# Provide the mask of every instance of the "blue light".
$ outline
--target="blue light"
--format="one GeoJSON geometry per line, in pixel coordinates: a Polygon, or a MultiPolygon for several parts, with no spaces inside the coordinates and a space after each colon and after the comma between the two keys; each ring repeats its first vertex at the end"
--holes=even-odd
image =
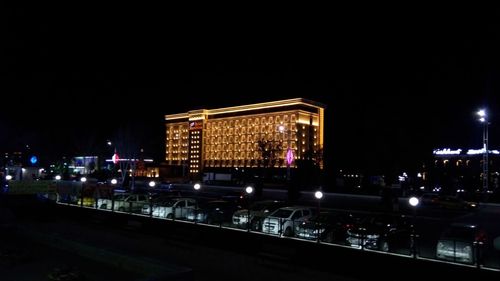
{"type": "Polygon", "coordinates": [[[32,164],[36,164],[38,160],[36,156],[32,156],[30,159],[30,161],[32,164]]]}

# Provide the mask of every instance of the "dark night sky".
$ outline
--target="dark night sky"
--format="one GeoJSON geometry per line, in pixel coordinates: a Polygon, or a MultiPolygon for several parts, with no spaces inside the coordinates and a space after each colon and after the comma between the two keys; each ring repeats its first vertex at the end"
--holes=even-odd
{"type": "Polygon", "coordinates": [[[0,151],[13,151],[27,144],[44,159],[66,155],[107,151],[104,141],[127,133],[150,155],[161,159],[163,152],[164,128],[163,115],[198,108],[210,108],[286,98],[303,97],[326,103],[328,107],[326,124],[328,164],[336,168],[356,168],[377,171],[417,167],[436,147],[477,148],[481,147],[481,128],[472,113],[485,103],[492,112],[490,131],[491,147],[499,148],[498,128],[500,63],[500,27],[496,20],[499,16],[487,8],[453,10],[401,9],[397,14],[383,7],[365,10],[304,11],[285,16],[252,14],[248,16],[235,12],[230,16],[212,13],[157,9],[101,10],[71,7],[64,11],[48,9],[1,9],[2,42],[1,46],[0,151]]]}

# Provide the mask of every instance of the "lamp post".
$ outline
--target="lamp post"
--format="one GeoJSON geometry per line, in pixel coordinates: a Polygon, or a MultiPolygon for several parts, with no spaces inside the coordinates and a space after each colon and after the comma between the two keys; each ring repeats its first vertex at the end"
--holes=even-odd
{"type": "Polygon", "coordinates": [[[250,203],[251,195],[253,192],[253,187],[251,186],[247,186],[245,189],[247,200],[247,231],[250,231],[251,226],[250,221],[250,203]]]}
{"type": "Polygon", "coordinates": [[[419,199],[416,197],[413,197],[409,198],[409,203],[413,208],[413,219],[412,223],[411,244],[411,249],[413,257],[416,258],[417,253],[416,242],[416,231],[415,227],[416,221],[416,211],[417,207],[419,204],[419,199]]]}
{"type": "Polygon", "coordinates": [[[482,191],[484,192],[488,192],[488,186],[489,182],[488,181],[489,177],[488,164],[488,126],[489,124],[488,117],[485,109],[480,109],[477,113],[480,122],[483,123],[483,176],[482,178],[483,182],[482,191]]]}
{"type": "Polygon", "coordinates": [[[201,190],[201,184],[199,183],[195,183],[193,187],[195,191],[195,195],[196,205],[194,217],[194,221],[195,225],[197,222],[198,210],[199,206],[198,202],[199,200],[198,196],[200,188],[201,190]]]}
{"type": "Polygon", "coordinates": [[[82,176],[80,180],[82,184],[81,189],[80,198],[81,202],[80,200],[80,206],[83,207],[84,195],[84,187],[85,183],[87,180],[87,178],[82,176]]]}
{"type": "Polygon", "coordinates": [[[321,200],[323,197],[323,192],[319,190],[317,191],[316,191],[314,195],[318,202],[317,209],[317,213],[318,213],[316,221],[317,237],[317,241],[319,244],[320,240],[320,220],[319,222],[320,214],[320,206],[321,200]]]}

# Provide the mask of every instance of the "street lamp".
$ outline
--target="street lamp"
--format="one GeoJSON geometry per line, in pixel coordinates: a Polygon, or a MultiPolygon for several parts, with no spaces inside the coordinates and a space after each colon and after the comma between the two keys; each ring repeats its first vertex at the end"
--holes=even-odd
{"type": "Polygon", "coordinates": [[[201,184],[199,183],[195,183],[193,187],[195,191],[196,208],[195,211],[194,221],[195,225],[197,223],[198,211],[199,206],[198,202],[199,200],[198,195],[200,188],[201,190],[201,184]]]}
{"type": "Polygon", "coordinates": [[[154,188],[156,184],[154,181],[150,181],[149,183],[149,187],[154,188]]]}
{"type": "Polygon", "coordinates": [[[114,185],[118,184],[117,183],[117,179],[112,178],[114,179],[111,180],[111,184],[114,185]]]}
{"type": "Polygon", "coordinates": [[[319,222],[320,214],[320,207],[321,199],[322,199],[324,194],[323,193],[323,192],[319,190],[314,193],[315,198],[318,200],[317,213],[318,213],[316,219],[317,217],[316,221],[317,237],[317,241],[319,244],[320,240],[320,220],[319,222]]]}
{"type": "Polygon", "coordinates": [[[250,231],[250,197],[253,192],[253,187],[251,186],[247,186],[245,189],[247,200],[247,231],[250,231]]]}
{"type": "Polygon", "coordinates": [[[485,109],[480,109],[477,113],[480,122],[483,123],[483,178],[482,176],[483,182],[483,192],[488,192],[488,181],[489,175],[488,166],[488,127],[489,123],[487,113],[485,109]]]}
{"type": "Polygon", "coordinates": [[[416,197],[412,197],[410,198],[409,199],[409,203],[413,208],[413,220],[412,227],[411,242],[412,254],[415,259],[417,254],[416,243],[416,231],[415,227],[416,221],[416,211],[417,207],[419,204],[420,203],[418,198],[416,197]]]}
{"type": "Polygon", "coordinates": [[[87,180],[87,178],[85,177],[81,177],[80,180],[82,184],[81,187],[80,198],[81,202],[80,200],[80,206],[83,207],[84,195],[84,185],[87,180]]]}
{"type": "Polygon", "coordinates": [[[60,175],[56,175],[55,178],[56,182],[57,181],[61,180],[61,176],[60,175]]]}

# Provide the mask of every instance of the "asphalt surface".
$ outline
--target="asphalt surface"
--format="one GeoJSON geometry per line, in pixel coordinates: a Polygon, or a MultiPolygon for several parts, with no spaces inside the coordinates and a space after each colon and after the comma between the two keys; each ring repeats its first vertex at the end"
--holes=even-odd
{"type": "MultiPolygon", "coordinates": [[[[0,280],[51,280],[46,278],[54,268],[66,266],[84,274],[87,280],[145,280],[143,275],[138,274],[122,265],[108,261],[103,261],[103,253],[113,253],[112,257],[132,257],[139,260],[151,261],[169,268],[184,270],[192,270],[191,280],[243,280],[273,280],[283,278],[290,281],[309,280],[337,280],[341,281],[354,280],[361,280],[307,268],[291,267],[285,263],[270,261],[258,256],[252,256],[221,249],[195,245],[185,242],[164,239],[159,235],[150,235],[138,233],[132,229],[116,229],[99,224],[69,221],[65,219],[48,219],[44,220],[24,218],[20,220],[14,218],[16,237],[10,244],[13,251],[26,253],[26,261],[5,267],[0,267],[0,273],[6,275],[0,280]]],[[[10,212],[4,208],[0,208],[0,215],[10,212]]],[[[5,239],[14,239],[12,235],[1,237],[5,239]]]]}

